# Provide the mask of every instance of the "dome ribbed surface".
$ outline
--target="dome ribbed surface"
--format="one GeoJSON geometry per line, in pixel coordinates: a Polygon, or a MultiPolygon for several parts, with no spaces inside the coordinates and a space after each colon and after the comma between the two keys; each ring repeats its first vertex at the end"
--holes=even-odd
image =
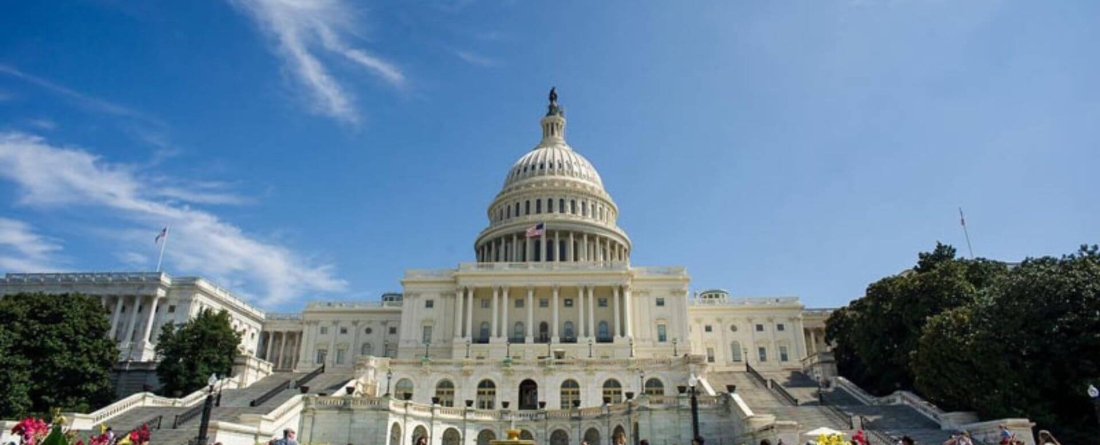
{"type": "Polygon", "coordinates": [[[541,146],[524,155],[511,168],[504,184],[505,189],[516,183],[530,178],[551,177],[562,177],[587,182],[602,189],[602,181],[598,173],[591,163],[585,158],[565,145],[553,145],[551,146],[541,146]]]}

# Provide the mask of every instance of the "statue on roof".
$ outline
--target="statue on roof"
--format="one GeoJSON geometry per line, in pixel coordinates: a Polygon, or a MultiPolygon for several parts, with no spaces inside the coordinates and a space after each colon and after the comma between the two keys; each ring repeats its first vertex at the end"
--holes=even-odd
{"type": "Polygon", "coordinates": [[[561,116],[565,115],[563,109],[559,106],[557,102],[558,96],[556,92],[556,87],[552,87],[549,94],[549,104],[548,109],[547,116],[552,116],[554,115],[561,116]]]}
{"type": "Polygon", "coordinates": [[[555,105],[556,105],[558,96],[556,92],[556,87],[552,87],[549,93],[549,100],[550,104],[555,105]]]}

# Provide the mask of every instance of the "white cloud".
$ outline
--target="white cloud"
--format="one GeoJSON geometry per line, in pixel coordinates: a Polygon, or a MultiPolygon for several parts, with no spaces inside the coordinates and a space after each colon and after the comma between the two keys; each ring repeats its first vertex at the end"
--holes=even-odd
{"type": "Polygon", "coordinates": [[[491,67],[499,65],[499,61],[495,59],[467,51],[459,50],[454,50],[455,55],[464,61],[473,65],[484,67],[491,67]]]}
{"type": "MultiPolygon", "coordinates": [[[[111,163],[81,149],[53,146],[40,137],[19,133],[0,133],[0,178],[10,179],[19,186],[18,204],[39,209],[70,207],[99,209],[118,218],[128,226],[121,235],[129,249],[145,245],[154,248],[153,238],[163,225],[171,225],[171,232],[165,254],[166,268],[177,273],[198,274],[226,286],[243,286],[242,294],[256,294],[246,288],[263,287],[261,304],[277,304],[310,292],[342,292],[347,282],[336,277],[332,265],[315,263],[280,244],[259,239],[209,212],[192,208],[189,204],[226,203],[233,196],[206,186],[180,188],[175,180],[146,175],[134,167],[111,163]],[[171,200],[187,201],[178,204],[171,200]]],[[[123,251],[123,258],[138,259],[123,251]]]]}
{"type": "Polygon", "coordinates": [[[56,242],[37,234],[30,225],[22,221],[0,217],[0,270],[11,272],[51,272],[56,270],[57,259],[54,255],[61,250],[61,246],[56,242]]]}
{"type": "Polygon", "coordinates": [[[52,130],[57,128],[57,124],[53,120],[46,118],[41,118],[37,119],[30,119],[26,122],[31,126],[43,130],[52,130]]]}
{"type": "Polygon", "coordinates": [[[347,41],[356,34],[356,14],[352,7],[343,0],[228,0],[253,19],[268,36],[274,40],[288,70],[303,84],[310,89],[314,108],[317,112],[351,123],[359,122],[359,116],[353,105],[354,99],[333,75],[318,55],[321,49],[344,58],[353,63],[368,70],[394,86],[403,86],[406,80],[404,74],[394,65],[370,54],[366,51],[349,45],[347,41]]]}
{"type": "Polygon", "coordinates": [[[81,106],[91,111],[136,119],[160,125],[161,123],[129,108],[87,95],[50,81],[21,71],[13,67],[0,64],[0,72],[39,86],[45,89],[74,101],[81,106]]]}

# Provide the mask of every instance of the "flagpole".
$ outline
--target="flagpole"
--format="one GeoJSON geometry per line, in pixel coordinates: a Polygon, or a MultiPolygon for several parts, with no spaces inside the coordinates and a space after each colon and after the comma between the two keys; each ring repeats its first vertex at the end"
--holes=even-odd
{"type": "Polygon", "coordinates": [[[165,226],[165,233],[160,244],[160,247],[156,269],[156,271],[158,274],[161,270],[162,259],[165,247],[168,237],[169,226],[165,226]]]}
{"type": "Polygon", "coordinates": [[[973,251],[971,246],[971,242],[969,237],[967,228],[965,222],[965,218],[963,214],[963,210],[959,206],[960,219],[961,223],[964,233],[968,248],[968,251],[972,260],[974,258],[973,251]]]}

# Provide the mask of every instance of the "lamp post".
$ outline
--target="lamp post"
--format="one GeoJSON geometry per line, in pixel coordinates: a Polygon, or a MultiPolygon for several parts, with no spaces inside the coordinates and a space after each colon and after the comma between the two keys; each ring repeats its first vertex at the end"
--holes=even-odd
{"type": "Polygon", "coordinates": [[[677,345],[678,343],[678,339],[674,337],[672,341],[674,349],[673,355],[674,357],[678,355],[677,345]]]}
{"type": "MultiPolygon", "coordinates": [[[[407,418],[408,414],[408,406],[409,400],[411,397],[411,393],[406,392],[401,395],[404,400],[404,404],[403,425],[404,433],[412,435],[408,428],[407,418]]],[[[404,439],[403,437],[401,443],[404,444],[404,439]]]]}
{"type": "Polygon", "coordinates": [[[698,410],[698,404],[696,386],[698,380],[694,374],[692,374],[689,379],[690,393],[690,404],[692,420],[692,438],[699,437],[698,410]]]}
{"type": "Polygon", "coordinates": [[[629,346],[630,348],[629,352],[629,356],[630,358],[634,358],[634,342],[633,338],[629,338],[629,346]]]}
{"type": "Polygon", "coordinates": [[[391,380],[393,375],[392,370],[387,370],[386,376],[387,378],[387,384],[386,391],[384,395],[384,397],[389,397],[391,394],[390,390],[391,388],[390,383],[391,385],[391,380]]]}
{"type": "Polygon", "coordinates": [[[593,343],[594,343],[592,338],[589,338],[588,340],[589,352],[588,357],[591,358],[593,357],[593,343]]]}
{"type": "Polygon", "coordinates": [[[440,399],[438,396],[433,396],[431,399],[432,403],[431,412],[431,419],[430,428],[428,432],[428,443],[431,444],[434,433],[434,420],[437,406],[439,405],[440,399]]]}
{"type": "Polygon", "coordinates": [[[645,373],[643,368],[641,371],[640,369],[640,384],[638,393],[640,395],[638,396],[646,394],[645,391],[645,373]]]}
{"type": "Polygon", "coordinates": [[[578,441],[583,441],[581,429],[582,429],[582,420],[580,410],[579,412],[580,400],[578,399],[572,400],[574,409],[576,409],[577,413],[578,425],[578,435],[577,433],[578,442],[576,443],[581,443],[578,441]]]}
{"type": "Polygon", "coordinates": [[[466,350],[465,358],[468,359],[470,358],[470,353],[471,341],[468,337],[465,342],[466,350]]]}
{"type": "Polygon", "coordinates": [[[605,397],[604,400],[605,417],[606,429],[608,437],[608,441],[609,445],[614,445],[610,424],[610,407],[611,397],[605,397]]]}
{"type": "Polygon", "coordinates": [[[1095,409],[1098,422],[1100,422],[1100,389],[1098,389],[1093,385],[1090,384],[1087,390],[1087,393],[1091,400],[1095,409]]]}
{"type": "Polygon", "coordinates": [[[430,343],[429,341],[425,341],[424,343],[425,349],[424,359],[427,360],[429,357],[429,349],[430,343]]]}
{"type": "Polygon", "coordinates": [[[218,380],[216,374],[211,374],[207,381],[208,385],[208,395],[204,403],[200,421],[199,434],[197,440],[197,445],[205,445],[208,441],[208,436],[207,438],[210,417],[214,401],[214,387],[218,380]]]}
{"type": "Polygon", "coordinates": [[[511,343],[510,338],[507,342],[506,340],[506,358],[510,359],[511,358],[510,353],[510,349],[511,343]]]}

